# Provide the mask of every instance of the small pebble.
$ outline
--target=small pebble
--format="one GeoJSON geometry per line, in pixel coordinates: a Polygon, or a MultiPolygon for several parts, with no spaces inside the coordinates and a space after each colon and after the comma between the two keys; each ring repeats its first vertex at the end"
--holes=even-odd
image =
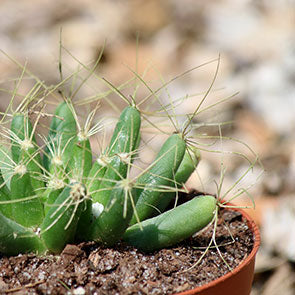
{"type": "Polygon", "coordinates": [[[73,292],[74,295],[84,295],[86,292],[84,288],[80,286],[81,287],[76,288],[73,292]]]}

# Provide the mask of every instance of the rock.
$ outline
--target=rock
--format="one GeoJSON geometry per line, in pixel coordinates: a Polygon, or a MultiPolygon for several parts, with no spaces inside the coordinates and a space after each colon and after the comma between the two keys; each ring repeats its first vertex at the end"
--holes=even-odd
{"type": "Polygon", "coordinates": [[[295,209],[295,195],[290,195],[283,198],[281,197],[276,207],[269,208],[264,213],[261,226],[261,231],[262,239],[266,248],[275,252],[291,261],[295,262],[295,217],[294,213],[295,209]]]}

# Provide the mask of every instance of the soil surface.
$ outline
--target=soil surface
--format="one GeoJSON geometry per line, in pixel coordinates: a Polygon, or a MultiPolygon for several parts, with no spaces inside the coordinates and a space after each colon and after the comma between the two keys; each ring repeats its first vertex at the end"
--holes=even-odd
{"type": "Polygon", "coordinates": [[[78,245],[68,245],[60,256],[37,257],[33,255],[21,255],[14,257],[0,257],[0,294],[109,294],[172,294],[194,288],[217,278],[229,272],[228,266],[224,263],[223,258],[231,268],[235,268],[251,251],[253,244],[253,235],[239,212],[222,210],[219,220],[216,238],[223,260],[218,253],[216,249],[212,248],[206,254],[198,266],[191,268],[198,260],[205,251],[199,247],[205,247],[209,244],[212,234],[212,225],[198,235],[180,244],[175,247],[158,251],[154,253],[145,254],[122,243],[113,248],[103,248],[94,243],[82,243],[78,245]]]}

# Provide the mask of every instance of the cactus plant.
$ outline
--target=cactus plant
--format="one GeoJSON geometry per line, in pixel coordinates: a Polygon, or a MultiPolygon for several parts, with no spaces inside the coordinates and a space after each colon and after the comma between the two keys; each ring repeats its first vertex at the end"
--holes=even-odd
{"type": "MultiPolygon", "coordinates": [[[[217,203],[216,197],[204,196],[165,212],[168,203],[189,177],[196,167],[200,158],[199,151],[188,146],[184,135],[180,132],[172,133],[163,145],[153,163],[132,179],[130,173],[141,136],[141,112],[133,102],[122,111],[108,146],[94,162],[89,138],[91,133],[87,122],[84,129],[78,123],[78,117],[71,99],[64,99],[56,108],[51,120],[48,134],[46,138],[38,133],[36,128],[40,115],[35,122],[31,122],[29,104],[23,102],[23,107],[11,115],[10,128],[2,127],[10,141],[10,150],[1,147],[1,167],[8,166],[11,174],[5,178],[1,174],[0,207],[0,252],[7,255],[14,255],[27,252],[44,253],[60,253],[67,243],[84,240],[93,240],[110,247],[122,239],[144,251],[148,251],[172,245],[188,237],[208,224],[213,218],[217,203]],[[44,145],[38,145],[36,138],[43,137],[44,145]],[[186,227],[179,226],[175,232],[175,223],[186,224],[186,227]]],[[[93,118],[93,110],[88,117],[93,118]]],[[[99,123],[94,130],[99,130],[99,123]]]]}

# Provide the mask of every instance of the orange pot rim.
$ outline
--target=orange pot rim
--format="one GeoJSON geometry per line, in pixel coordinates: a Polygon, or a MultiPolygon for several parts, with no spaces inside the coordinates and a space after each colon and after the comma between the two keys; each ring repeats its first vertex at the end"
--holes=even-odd
{"type": "MultiPolygon", "coordinates": [[[[254,243],[253,248],[251,252],[236,268],[224,275],[204,285],[182,292],[174,294],[177,295],[184,295],[197,294],[197,292],[200,292],[205,291],[210,288],[212,288],[228,279],[242,271],[244,268],[255,260],[256,255],[261,243],[261,238],[258,226],[257,225],[252,218],[245,211],[240,208],[228,208],[231,210],[237,211],[241,213],[243,217],[247,220],[248,227],[252,231],[253,235],[254,243]]],[[[233,204],[227,203],[228,205],[233,206],[233,204]]]]}

